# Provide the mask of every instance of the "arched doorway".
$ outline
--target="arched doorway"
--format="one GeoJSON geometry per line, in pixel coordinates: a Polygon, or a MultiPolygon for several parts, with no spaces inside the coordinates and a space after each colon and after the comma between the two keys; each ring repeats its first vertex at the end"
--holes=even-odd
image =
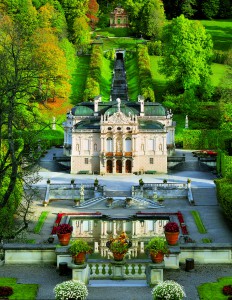
{"type": "Polygon", "coordinates": [[[116,173],[122,173],[122,161],[121,160],[117,160],[116,163],[116,173]]]}
{"type": "Polygon", "coordinates": [[[112,160],[107,160],[106,169],[106,173],[113,173],[113,171],[112,160]]]}
{"type": "Polygon", "coordinates": [[[125,172],[127,173],[131,173],[132,171],[132,165],[131,160],[126,160],[125,168],[125,172]]]}

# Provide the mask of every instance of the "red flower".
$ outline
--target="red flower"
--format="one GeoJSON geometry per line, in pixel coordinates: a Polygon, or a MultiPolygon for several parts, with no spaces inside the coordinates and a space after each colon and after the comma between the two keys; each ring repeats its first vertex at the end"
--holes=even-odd
{"type": "Polygon", "coordinates": [[[71,233],[73,230],[73,226],[72,226],[68,224],[62,224],[56,227],[56,233],[58,234],[62,234],[71,233]]]}
{"type": "Polygon", "coordinates": [[[223,294],[227,296],[228,295],[232,295],[232,285],[226,285],[228,286],[224,286],[223,289],[223,294]]]}
{"type": "Polygon", "coordinates": [[[179,227],[177,223],[175,222],[169,222],[164,226],[164,230],[167,232],[179,232],[179,227]]]}

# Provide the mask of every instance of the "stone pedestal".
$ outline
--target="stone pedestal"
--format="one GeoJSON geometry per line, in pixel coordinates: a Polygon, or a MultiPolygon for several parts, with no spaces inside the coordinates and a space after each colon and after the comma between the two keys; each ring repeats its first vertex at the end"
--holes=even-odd
{"type": "Polygon", "coordinates": [[[89,278],[90,270],[88,265],[86,264],[88,263],[78,265],[76,264],[70,263],[69,262],[68,267],[72,269],[72,280],[75,281],[81,281],[87,285],[89,282],[89,278]]]}
{"type": "Polygon", "coordinates": [[[125,265],[126,262],[124,261],[112,261],[112,279],[116,280],[125,279],[124,277],[125,265]]]}
{"type": "Polygon", "coordinates": [[[163,269],[165,265],[163,261],[162,263],[156,264],[149,264],[147,267],[146,273],[147,275],[147,283],[150,285],[148,286],[153,286],[163,281],[163,269]]]}

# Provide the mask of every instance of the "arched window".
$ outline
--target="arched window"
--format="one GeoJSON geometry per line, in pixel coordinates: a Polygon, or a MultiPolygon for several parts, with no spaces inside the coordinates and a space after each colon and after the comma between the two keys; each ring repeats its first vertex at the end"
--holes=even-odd
{"type": "Polygon", "coordinates": [[[125,152],[131,152],[132,150],[132,142],[130,137],[127,137],[125,141],[125,152]]]}
{"type": "Polygon", "coordinates": [[[110,138],[107,138],[106,143],[106,151],[109,152],[113,152],[113,143],[112,138],[108,137],[110,138]]]}

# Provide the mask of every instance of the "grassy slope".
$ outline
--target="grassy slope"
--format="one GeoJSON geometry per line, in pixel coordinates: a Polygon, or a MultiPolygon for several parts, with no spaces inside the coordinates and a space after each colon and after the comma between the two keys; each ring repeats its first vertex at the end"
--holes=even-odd
{"type": "Polygon", "coordinates": [[[103,60],[102,72],[100,85],[100,89],[103,101],[109,101],[110,97],[111,85],[112,80],[113,62],[109,60],[104,57],[103,60]]]}
{"type": "Polygon", "coordinates": [[[229,20],[202,20],[201,22],[205,27],[208,33],[210,33],[212,37],[214,44],[214,49],[217,50],[222,50],[224,51],[230,49],[231,45],[232,37],[232,19],[227,19],[229,20]]]}
{"type": "Polygon", "coordinates": [[[75,74],[73,74],[72,87],[72,94],[71,101],[73,105],[74,105],[82,101],[82,97],[85,87],[86,77],[88,73],[89,67],[90,56],[79,56],[77,61],[77,65],[75,74]]]}
{"type": "Polygon", "coordinates": [[[162,96],[164,91],[166,87],[167,80],[166,77],[158,72],[158,62],[160,59],[160,57],[158,56],[150,56],[151,68],[153,82],[154,86],[155,96],[156,102],[160,102],[162,100],[162,96]]]}
{"type": "Polygon", "coordinates": [[[137,101],[137,100],[139,93],[139,81],[138,74],[136,57],[135,56],[126,59],[125,64],[127,80],[129,95],[130,102],[131,101],[137,101]]]}

